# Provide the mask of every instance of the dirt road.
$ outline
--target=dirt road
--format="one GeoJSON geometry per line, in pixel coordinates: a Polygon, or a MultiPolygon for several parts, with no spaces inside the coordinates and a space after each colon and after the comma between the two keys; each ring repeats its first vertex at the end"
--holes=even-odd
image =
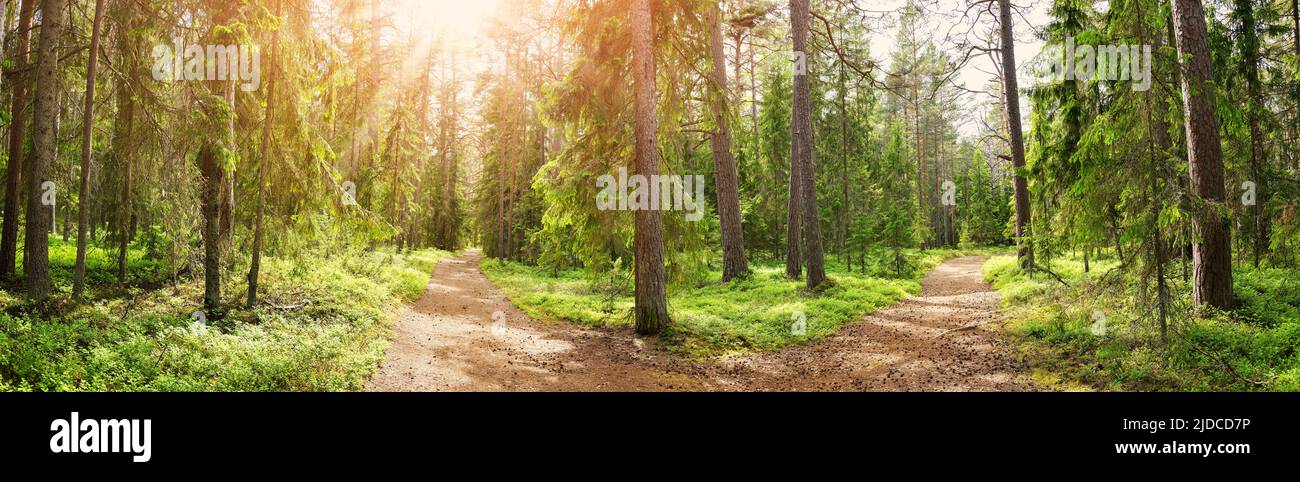
{"type": "Polygon", "coordinates": [[[924,278],[922,294],[880,311],[842,329],[838,334],[812,343],[736,359],[705,363],[681,359],[655,348],[652,340],[640,340],[630,328],[588,329],[562,322],[550,323],[532,320],[517,308],[477,270],[480,254],[473,252],[439,262],[424,296],[405,310],[398,319],[385,362],[365,386],[368,391],[648,391],[700,390],[813,391],[899,390],[920,391],[1034,389],[1007,351],[1006,341],[986,323],[995,320],[998,297],[982,280],[979,257],[959,258],[945,262],[924,278]]]}

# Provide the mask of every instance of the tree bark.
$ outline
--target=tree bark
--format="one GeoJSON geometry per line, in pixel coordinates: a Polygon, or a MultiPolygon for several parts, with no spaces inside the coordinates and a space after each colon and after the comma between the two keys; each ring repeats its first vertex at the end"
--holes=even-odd
{"type": "Polygon", "coordinates": [[[1214,108],[1213,78],[1204,11],[1201,0],[1174,0],[1172,9],[1176,27],[1176,40],[1179,57],[1187,59],[1181,84],[1184,108],[1191,190],[1206,205],[1200,206],[1192,221],[1197,237],[1193,245],[1193,305],[1224,309],[1232,308],[1233,303],[1231,261],[1231,233],[1228,219],[1220,214],[1216,206],[1225,200],[1224,171],[1218,121],[1214,108]]]}
{"type": "MultiPolygon", "coordinates": [[[[4,15],[4,20],[0,22],[0,62],[5,58],[5,40],[7,31],[10,25],[11,18],[8,9],[11,0],[0,0],[0,15],[4,15]]],[[[0,75],[0,86],[3,86],[3,75],[0,75]]]]}
{"type": "MultiPolygon", "coordinates": [[[[748,270],[744,246],[738,189],[738,176],[736,162],[731,150],[732,138],[728,109],[729,92],[723,50],[720,6],[714,5],[709,11],[710,43],[713,63],[711,87],[713,91],[713,113],[716,129],[711,137],[711,145],[716,174],[717,202],[723,253],[723,283],[745,274],[748,270]]],[[[695,200],[700,204],[704,200],[695,200]]]]}
{"type": "Polygon", "coordinates": [[[57,93],[61,86],[58,70],[58,53],[56,48],[64,25],[64,0],[44,0],[42,4],[42,17],[36,74],[36,96],[34,110],[33,160],[26,165],[27,201],[24,255],[24,270],[28,295],[32,300],[42,301],[50,295],[52,288],[49,275],[48,238],[52,220],[45,212],[54,207],[43,203],[44,194],[41,184],[50,179],[47,172],[56,155],[57,141],[54,134],[54,121],[58,110],[57,93]]]}
{"type": "MultiPolygon", "coordinates": [[[[824,263],[819,210],[815,191],[816,175],[812,132],[811,101],[807,67],[801,72],[796,72],[794,76],[793,115],[792,126],[798,139],[799,155],[804,250],[806,255],[806,285],[809,290],[816,289],[826,280],[824,263]]],[[[809,24],[809,0],[790,0],[793,47],[796,52],[806,52],[806,47],[809,24]]]]}
{"type": "Polygon", "coordinates": [[[90,195],[90,172],[92,157],[95,86],[103,20],[105,0],[96,0],[92,30],[90,51],[88,57],[85,101],[83,110],[82,151],[78,205],[77,248],[74,275],[73,295],[75,299],[81,299],[84,291],[85,279],[87,240],[87,226],[89,217],[90,195]]]}
{"type": "Polygon", "coordinates": [[[27,73],[25,71],[29,68],[30,34],[35,7],[37,0],[23,0],[21,5],[15,43],[13,63],[15,71],[12,90],[11,116],[9,134],[8,159],[4,218],[2,232],[0,236],[0,277],[12,278],[16,270],[17,237],[22,184],[24,153],[28,115],[26,108],[28,91],[27,73]]]}
{"type": "MultiPolygon", "coordinates": [[[[453,152],[448,151],[446,155],[447,175],[444,179],[444,217],[445,221],[443,226],[445,250],[454,250],[458,244],[458,228],[455,224],[454,214],[457,206],[455,181],[457,177],[458,167],[457,160],[453,152]]],[[[449,144],[455,142],[459,112],[457,106],[459,84],[457,78],[457,56],[452,51],[451,66],[451,84],[449,98],[449,115],[446,133],[449,144]]]]}
{"type": "MultiPolygon", "coordinates": [[[[635,117],[635,172],[647,179],[658,174],[660,153],[657,138],[658,129],[656,113],[656,81],[654,53],[654,32],[650,0],[632,0],[630,18],[635,117]]],[[[660,210],[640,209],[635,212],[635,315],[636,331],[641,334],[658,334],[671,322],[666,303],[666,279],[663,252],[663,227],[660,210]]]]}
{"type": "MultiPolygon", "coordinates": [[[[247,278],[248,289],[247,294],[247,305],[251,310],[257,303],[261,255],[264,238],[264,225],[266,186],[270,161],[270,152],[275,104],[275,85],[277,71],[279,28],[272,35],[270,56],[268,60],[269,71],[266,87],[266,105],[259,157],[258,189],[254,227],[254,236],[250,266],[247,278]]],[[[276,2],[275,16],[281,20],[282,0],[276,2]]]]}
{"type": "Polygon", "coordinates": [[[1022,172],[1025,166],[1025,154],[1020,111],[1018,85],[1014,47],[1014,38],[1010,4],[1010,0],[999,0],[1001,41],[1001,51],[1003,75],[1004,105],[1014,176],[1015,234],[1019,245],[1018,258],[1021,270],[1032,271],[1034,266],[1033,244],[1024,238],[1029,234],[1030,208],[1027,182],[1022,172]]]}
{"type": "Polygon", "coordinates": [[[114,155],[121,169],[122,180],[121,203],[118,210],[117,228],[119,239],[117,274],[119,282],[126,282],[128,247],[132,236],[129,227],[132,208],[132,173],[133,169],[132,142],[135,117],[135,104],[128,85],[129,79],[120,80],[117,94],[119,105],[118,117],[117,121],[123,124],[124,128],[119,131],[119,136],[114,141],[113,147],[114,155]]]}
{"type": "MultiPolygon", "coordinates": [[[[798,135],[798,129],[793,120],[796,116],[794,107],[792,108],[791,138],[791,147],[788,194],[786,237],[787,242],[786,251],[786,276],[792,279],[799,279],[802,275],[801,225],[802,199],[801,139],[798,135]]],[[[802,68],[800,62],[806,63],[806,53],[795,49],[795,72],[802,68]]]]}
{"type": "MultiPolygon", "coordinates": [[[[1296,79],[1293,84],[1292,91],[1293,101],[1294,99],[1293,110],[1294,114],[1292,123],[1293,139],[1300,134],[1300,0],[1292,0],[1291,9],[1293,28],[1293,66],[1296,79]]],[[[1292,148],[1292,165],[1300,169],[1300,157],[1292,148]]]]}
{"type": "MultiPolygon", "coordinates": [[[[502,135],[497,140],[498,188],[497,211],[497,257],[504,259],[507,253],[507,228],[506,219],[508,179],[507,158],[506,152],[508,148],[505,140],[506,136],[502,135]]],[[[503,68],[503,79],[509,78],[509,65],[510,53],[507,46],[506,57],[506,64],[503,68]]],[[[507,113],[502,108],[500,112],[500,121],[505,125],[507,113]]]]}
{"type": "Polygon", "coordinates": [[[210,141],[204,144],[196,158],[203,182],[201,197],[203,224],[202,234],[204,249],[204,308],[210,318],[219,318],[221,297],[220,276],[220,222],[219,217],[221,200],[225,179],[225,170],[217,155],[218,145],[210,141]]]}

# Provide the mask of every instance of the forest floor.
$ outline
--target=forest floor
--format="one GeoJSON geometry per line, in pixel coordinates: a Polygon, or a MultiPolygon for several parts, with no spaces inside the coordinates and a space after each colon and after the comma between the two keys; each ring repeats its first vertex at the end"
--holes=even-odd
{"type": "Polygon", "coordinates": [[[707,361],[689,360],[656,347],[652,339],[637,338],[630,327],[586,328],[567,322],[535,321],[514,306],[479,270],[480,253],[471,252],[438,263],[424,295],[399,316],[385,362],[365,386],[369,391],[736,391],[1015,391],[1036,389],[1023,366],[1012,357],[1006,337],[997,329],[999,296],[983,279],[981,265],[985,258],[973,256],[953,259],[938,266],[923,279],[921,293],[844,326],[838,333],[812,342],[771,351],[707,361]]]}

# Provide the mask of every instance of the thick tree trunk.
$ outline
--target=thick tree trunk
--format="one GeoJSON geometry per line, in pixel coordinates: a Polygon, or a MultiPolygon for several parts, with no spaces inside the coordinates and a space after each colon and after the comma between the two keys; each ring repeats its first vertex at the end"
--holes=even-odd
{"type": "Polygon", "coordinates": [[[202,235],[204,248],[204,308],[210,318],[219,318],[221,298],[220,275],[220,222],[219,218],[222,193],[224,190],[225,170],[217,155],[218,144],[205,142],[196,159],[202,178],[201,200],[203,221],[202,235]]]}
{"type": "MultiPolygon", "coordinates": [[[[720,7],[714,6],[709,12],[710,42],[713,63],[711,87],[713,91],[713,111],[716,127],[711,139],[712,154],[716,173],[717,202],[723,253],[723,270],[722,281],[726,282],[748,271],[744,245],[738,191],[738,176],[736,162],[731,150],[732,140],[727,101],[732,98],[728,92],[723,49],[720,7]]],[[[700,204],[704,200],[695,200],[700,204]]]]}
{"type": "Polygon", "coordinates": [[[35,7],[37,0],[23,0],[20,11],[14,50],[13,64],[16,72],[13,81],[8,153],[5,205],[2,233],[0,233],[0,277],[11,278],[16,271],[17,238],[22,184],[24,153],[28,115],[27,107],[28,83],[28,73],[23,72],[29,68],[30,34],[35,7]]]}
{"type": "Polygon", "coordinates": [[[90,51],[88,57],[85,101],[83,110],[82,151],[78,204],[77,247],[74,275],[73,297],[81,300],[85,285],[86,254],[87,248],[87,226],[89,218],[90,200],[90,177],[92,156],[95,86],[103,20],[105,0],[96,0],[90,51]]]}
{"type": "Polygon", "coordinates": [[[1218,120],[1214,108],[1213,78],[1203,6],[1200,0],[1173,0],[1173,9],[1178,57],[1188,60],[1183,67],[1182,86],[1191,188],[1193,194],[1207,205],[1200,206],[1193,220],[1197,238],[1193,246],[1193,303],[1198,306],[1206,305],[1221,309],[1231,308],[1233,304],[1231,263],[1231,233],[1228,219],[1220,214],[1215,205],[1225,201],[1224,172],[1218,120]]]}
{"type": "MultiPolygon", "coordinates": [[[[815,187],[816,175],[812,132],[811,99],[807,69],[794,75],[793,116],[792,125],[799,140],[801,197],[804,249],[807,263],[805,283],[810,290],[818,288],[826,279],[824,264],[820,219],[815,187]]],[[[807,53],[806,47],[809,24],[809,0],[790,0],[793,43],[794,51],[807,53]]]]}
{"type": "MultiPolygon", "coordinates": [[[[247,294],[247,307],[254,308],[257,302],[261,255],[264,238],[264,225],[266,185],[270,161],[270,150],[275,104],[275,84],[277,77],[277,72],[279,29],[272,34],[271,54],[267,64],[270,68],[266,86],[266,105],[259,157],[258,189],[254,227],[254,236],[250,266],[247,278],[248,289],[247,294]]],[[[282,12],[282,1],[277,1],[275,14],[278,19],[282,12]]]]}
{"type": "MultiPolygon", "coordinates": [[[[657,138],[658,130],[656,112],[656,81],[654,53],[654,38],[650,0],[632,0],[630,17],[635,116],[635,172],[647,179],[658,174],[660,153],[657,138]]],[[[659,210],[640,209],[635,212],[635,315],[636,331],[641,334],[658,334],[671,322],[666,303],[666,279],[663,252],[663,226],[659,210]]]]}
{"type": "Polygon", "coordinates": [[[1029,196],[1027,182],[1022,172],[1025,165],[1025,154],[1020,111],[1018,85],[1014,47],[1013,27],[1010,4],[1010,0],[999,0],[1004,108],[1008,132],[1014,175],[1015,234],[1019,245],[1018,257],[1021,270],[1033,271],[1034,259],[1032,243],[1024,237],[1029,236],[1030,212],[1029,196]]]}
{"type": "Polygon", "coordinates": [[[58,53],[56,48],[64,25],[64,0],[43,0],[42,5],[42,17],[37,68],[35,72],[36,95],[33,118],[34,129],[33,142],[33,158],[26,166],[27,201],[24,255],[24,270],[28,295],[31,299],[39,301],[47,298],[52,290],[49,274],[48,239],[52,218],[45,213],[54,207],[43,202],[44,193],[41,185],[49,179],[48,170],[56,156],[57,140],[54,134],[54,121],[58,110],[57,93],[61,86],[58,70],[58,53]]]}

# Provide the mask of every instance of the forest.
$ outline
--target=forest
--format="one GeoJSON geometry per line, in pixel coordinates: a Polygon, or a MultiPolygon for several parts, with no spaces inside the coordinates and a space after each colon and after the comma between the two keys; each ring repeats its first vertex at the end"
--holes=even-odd
{"type": "Polygon", "coordinates": [[[1300,391],[1300,5],[1290,0],[1,0],[0,154],[4,168],[0,259],[0,391],[661,391],[990,391],[1300,391]]]}

